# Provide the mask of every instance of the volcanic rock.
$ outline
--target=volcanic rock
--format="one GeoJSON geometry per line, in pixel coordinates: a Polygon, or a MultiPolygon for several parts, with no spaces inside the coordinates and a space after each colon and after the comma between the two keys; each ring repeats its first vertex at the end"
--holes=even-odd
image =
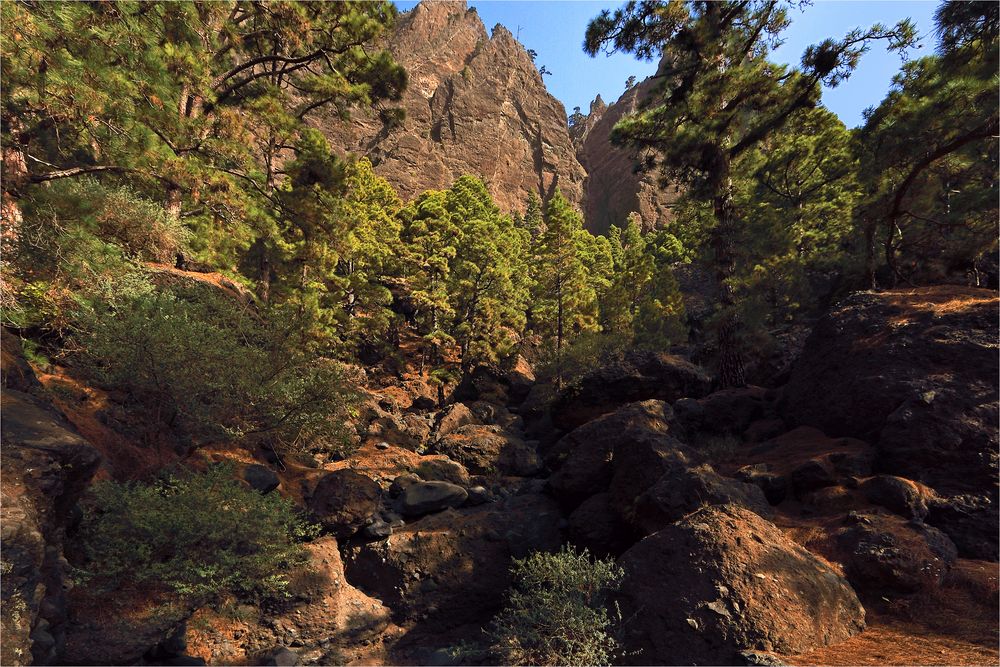
{"type": "Polygon", "coordinates": [[[792,653],[841,641],[863,630],[865,612],[849,584],[826,564],[784,535],[777,527],[748,510],[730,505],[705,507],[635,544],[619,560],[626,573],[618,600],[624,618],[632,619],[625,629],[626,660],[636,664],[741,664],[741,651],[792,653]]]}
{"type": "Polygon", "coordinates": [[[565,109],[546,89],[540,72],[525,49],[504,26],[496,25],[490,37],[474,8],[467,8],[465,1],[424,2],[402,15],[387,47],[409,74],[409,85],[400,104],[407,116],[400,127],[390,128],[376,114],[360,109],[352,111],[352,123],[342,123],[330,109],[313,115],[312,122],[331,138],[331,144],[371,159],[377,172],[390,181],[405,200],[426,190],[446,188],[463,173],[482,177],[498,206],[504,211],[524,211],[529,191],[546,201],[558,188],[572,204],[581,204],[585,173],[578,161],[568,132],[565,109]]]}

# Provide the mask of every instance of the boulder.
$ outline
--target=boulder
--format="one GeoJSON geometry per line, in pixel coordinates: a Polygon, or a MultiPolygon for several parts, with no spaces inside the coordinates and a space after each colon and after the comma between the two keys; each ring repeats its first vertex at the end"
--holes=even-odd
{"type": "Polygon", "coordinates": [[[397,497],[410,485],[423,481],[419,475],[412,473],[405,473],[394,478],[389,487],[389,495],[392,497],[397,497]]]}
{"type": "Polygon", "coordinates": [[[403,490],[398,503],[399,510],[405,517],[413,517],[440,511],[450,507],[457,507],[463,504],[469,496],[466,490],[460,486],[442,481],[432,481],[411,484],[403,490]]]}
{"type": "Polygon", "coordinates": [[[517,404],[523,402],[536,382],[536,377],[530,364],[522,355],[518,354],[505,363],[505,376],[508,386],[508,392],[511,402],[517,404]]]}
{"type": "Polygon", "coordinates": [[[546,463],[557,470],[549,479],[549,486],[556,497],[568,506],[575,506],[596,492],[608,488],[612,474],[612,454],[620,444],[634,438],[665,436],[670,432],[673,414],[669,405],[662,401],[650,400],[623,406],[614,412],[596,419],[572,431],[559,440],[546,455],[546,463]]]}
{"type": "Polygon", "coordinates": [[[482,400],[495,403],[499,405],[505,405],[508,400],[506,383],[503,371],[493,366],[485,365],[480,365],[465,373],[452,395],[453,400],[467,402],[482,400]]]}
{"type": "MultiPolygon", "coordinates": [[[[236,615],[204,608],[196,613],[194,623],[210,622],[209,629],[198,629],[194,637],[198,652],[210,665],[262,665],[282,647],[301,658],[302,663],[328,665],[337,664],[337,652],[349,653],[371,644],[385,633],[391,619],[391,611],[378,600],[355,588],[345,575],[343,562],[337,540],[328,534],[304,545],[308,556],[307,562],[287,572],[289,599],[283,603],[261,602],[258,606],[244,601],[235,608],[236,615]]],[[[284,652],[284,658],[290,662],[296,658],[284,652]]],[[[165,664],[147,661],[139,664],[165,664]]]]}
{"type": "Polygon", "coordinates": [[[251,488],[263,494],[269,493],[275,489],[280,485],[280,480],[275,472],[265,466],[258,464],[250,464],[243,469],[243,478],[251,488]]]}
{"type": "Polygon", "coordinates": [[[465,403],[454,403],[446,408],[441,414],[438,420],[435,430],[436,437],[439,438],[452,433],[462,426],[480,424],[482,423],[473,413],[465,403]]]}
{"type": "Polygon", "coordinates": [[[421,461],[414,471],[424,481],[441,481],[463,486],[468,486],[470,482],[470,477],[468,472],[462,464],[447,458],[431,458],[421,461]]]}
{"type": "Polygon", "coordinates": [[[936,498],[928,500],[928,512],[925,520],[928,524],[938,528],[950,537],[963,557],[994,561],[998,560],[997,526],[1000,525],[1000,515],[996,501],[987,494],[962,494],[945,498],[936,498]]]}
{"type": "Polygon", "coordinates": [[[891,475],[879,475],[865,481],[860,487],[868,501],[885,508],[908,519],[922,519],[928,514],[928,501],[934,499],[935,495],[932,490],[916,482],[891,475]]]}
{"type": "Polygon", "coordinates": [[[709,464],[693,465],[683,456],[675,455],[668,458],[668,467],[658,481],[635,500],[635,508],[631,513],[635,528],[643,535],[652,534],[703,506],[731,504],[745,508],[765,518],[770,517],[772,513],[766,497],[761,488],[753,484],[720,476],[709,464]]]}
{"type": "Polygon", "coordinates": [[[702,455],[681,443],[671,436],[648,432],[640,432],[617,444],[612,456],[612,476],[608,488],[612,505],[624,522],[642,532],[646,521],[643,513],[652,507],[639,504],[639,499],[666,475],[676,470],[695,466],[704,462],[702,455]]]}
{"type": "Polygon", "coordinates": [[[363,407],[359,423],[361,435],[366,438],[377,439],[411,450],[415,450],[424,444],[431,428],[417,415],[409,414],[403,415],[385,410],[382,406],[369,403],[363,407]]]}
{"type": "Polygon", "coordinates": [[[497,425],[507,431],[516,433],[523,430],[523,419],[518,415],[514,414],[504,406],[485,401],[474,401],[468,405],[479,424],[492,424],[497,425]]]}
{"type": "Polygon", "coordinates": [[[845,554],[845,574],[857,590],[872,595],[907,594],[938,585],[957,557],[957,549],[950,539],[942,532],[921,522],[907,521],[895,516],[851,513],[848,518],[850,525],[834,534],[838,544],[845,554]]]}
{"type": "Polygon", "coordinates": [[[558,428],[568,431],[602,415],[613,411],[624,404],[651,399],[657,399],[672,402],[683,397],[701,397],[709,391],[710,378],[703,370],[681,357],[662,353],[632,352],[623,359],[601,367],[584,375],[579,382],[561,391],[551,407],[553,424],[558,428]]]}
{"type": "Polygon", "coordinates": [[[818,459],[810,459],[797,467],[789,474],[789,484],[798,498],[818,489],[836,485],[838,480],[836,473],[830,464],[818,459]]]}
{"type": "Polygon", "coordinates": [[[784,535],[780,529],[749,510],[731,505],[705,507],[635,544],[619,559],[626,574],[617,601],[626,620],[623,640],[627,661],[638,664],[742,664],[741,652],[795,653],[839,642],[865,629],[865,612],[850,585],[825,563],[784,535]]]}
{"type": "Polygon", "coordinates": [[[281,647],[264,658],[260,664],[267,666],[280,667],[295,667],[302,664],[300,656],[289,648],[281,647]]]}
{"type": "Polygon", "coordinates": [[[517,476],[529,476],[537,474],[541,469],[541,463],[535,449],[520,439],[503,431],[499,426],[468,425],[459,428],[454,432],[438,440],[433,446],[434,452],[444,454],[464,465],[468,471],[474,474],[503,474],[517,476]]]}
{"type": "Polygon", "coordinates": [[[788,482],[787,478],[771,471],[769,465],[765,463],[760,463],[741,467],[736,472],[736,478],[742,481],[756,485],[761,489],[769,504],[778,505],[786,498],[788,490],[788,482]]]}
{"type": "Polygon", "coordinates": [[[925,483],[941,495],[985,492],[995,504],[998,478],[998,376],[1000,369],[997,320],[998,296],[995,291],[949,285],[855,294],[844,300],[817,324],[783,391],[782,412],[787,422],[817,426],[829,434],[859,437],[876,443],[878,471],[925,483]]]}
{"type": "Polygon", "coordinates": [[[631,542],[631,534],[625,529],[610,502],[610,494],[603,492],[597,494],[586,500],[570,514],[568,521],[568,537],[578,547],[587,549],[596,556],[619,555],[631,542]]]}
{"type": "Polygon", "coordinates": [[[548,445],[558,439],[562,432],[554,426],[549,408],[557,395],[557,392],[552,384],[546,383],[538,383],[533,386],[524,400],[518,407],[518,413],[524,421],[524,427],[525,437],[538,440],[548,445]]]}
{"type": "Polygon", "coordinates": [[[679,421],[688,433],[705,432],[720,434],[740,435],[755,421],[765,416],[766,404],[765,400],[766,390],[760,387],[749,386],[718,391],[696,400],[697,409],[686,401],[682,404],[683,408],[676,410],[679,421]]]}
{"type": "Polygon", "coordinates": [[[378,509],[381,496],[381,488],[374,480],[353,470],[341,469],[328,473],[320,478],[308,500],[308,508],[324,526],[340,538],[348,537],[357,532],[378,509]]]}
{"type": "Polygon", "coordinates": [[[552,500],[537,494],[526,494],[479,506],[445,510],[397,528],[387,540],[349,546],[345,552],[346,575],[353,584],[389,605],[400,619],[424,617],[429,626],[454,626],[474,622],[486,622],[499,608],[511,582],[509,572],[511,557],[523,557],[534,551],[554,551],[561,543],[560,512],[552,500]]]}

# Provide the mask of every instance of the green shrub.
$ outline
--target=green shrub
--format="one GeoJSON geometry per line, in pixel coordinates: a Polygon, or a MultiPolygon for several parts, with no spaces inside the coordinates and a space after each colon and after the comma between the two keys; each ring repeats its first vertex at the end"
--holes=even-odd
{"type": "Polygon", "coordinates": [[[306,355],[289,342],[283,332],[263,320],[258,313],[211,286],[181,284],[162,289],[140,281],[128,284],[115,280],[91,309],[83,311],[76,340],[84,368],[98,384],[127,393],[129,400],[145,409],[154,424],[170,427],[197,444],[215,439],[252,437],[285,447],[300,447],[322,442],[332,447],[345,440],[347,431],[344,427],[357,395],[339,363],[306,355]]]}
{"type": "Polygon", "coordinates": [[[564,345],[558,358],[554,350],[544,350],[538,372],[539,377],[548,380],[554,380],[559,374],[563,387],[575,384],[588,372],[597,367],[622,359],[631,346],[627,338],[612,334],[596,332],[588,332],[578,335],[569,345],[564,345]]]}
{"type": "Polygon", "coordinates": [[[538,553],[514,561],[512,572],[514,583],[506,605],[487,632],[492,651],[499,664],[524,665],[604,665],[610,663],[619,647],[613,635],[613,619],[606,607],[608,594],[618,589],[624,573],[612,560],[592,560],[586,550],[579,554],[568,546],[556,554],[538,553]]]}
{"type": "Polygon", "coordinates": [[[113,590],[124,585],[150,585],[166,587],[186,598],[201,602],[227,593],[242,599],[282,599],[288,584],[286,572],[307,562],[307,554],[299,541],[315,536],[318,530],[301,519],[291,502],[274,493],[261,495],[234,479],[232,466],[217,465],[200,474],[190,473],[164,479],[152,484],[101,482],[95,484],[88,500],[79,538],[86,561],[77,571],[78,577],[99,590],[113,590]]]}
{"type": "Polygon", "coordinates": [[[174,263],[177,253],[186,250],[190,234],[180,221],[168,214],[161,204],[127,187],[111,185],[91,178],[80,178],[54,182],[45,187],[32,189],[26,200],[22,232],[28,234],[20,250],[31,253],[33,246],[49,262],[65,261],[65,256],[37,243],[42,237],[59,237],[61,249],[66,249],[87,235],[118,247],[126,256],[139,260],[174,263]]]}
{"type": "Polygon", "coordinates": [[[14,239],[7,248],[2,268],[3,292],[3,311],[0,316],[5,324],[20,328],[30,328],[60,338],[74,327],[73,315],[79,306],[90,302],[103,283],[126,279],[142,261],[152,260],[173,263],[177,253],[185,250],[189,234],[179,221],[167,215],[159,204],[138,194],[131,189],[111,186],[91,178],[62,180],[31,188],[22,202],[23,220],[14,239]]]}

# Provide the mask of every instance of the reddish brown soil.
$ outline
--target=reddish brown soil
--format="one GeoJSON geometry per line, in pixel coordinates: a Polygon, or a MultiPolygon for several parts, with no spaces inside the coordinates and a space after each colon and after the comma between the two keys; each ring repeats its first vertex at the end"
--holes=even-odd
{"type": "Polygon", "coordinates": [[[103,461],[95,479],[106,479],[110,477],[121,480],[142,478],[178,461],[178,457],[170,442],[164,437],[146,435],[146,442],[137,442],[126,437],[104,424],[97,415],[113,406],[108,394],[71,376],[66,369],[56,366],[48,373],[35,369],[36,375],[47,390],[54,405],[59,408],[85,439],[101,453],[103,461]]]}
{"type": "Polygon", "coordinates": [[[930,311],[935,316],[951,313],[967,311],[975,305],[991,304],[1000,305],[1000,298],[995,291],[984,289],[972,289],[965,286],[942,285],[908,290],[896,290],[884,293],[884,297],[894,306],[898,307],[902,311],[895,320],[895,324],[904,324],[915,316],[921,316],[930,311]]]}
{"type": "Polygon", "coordinates": [[[967,642],[950,636],[929,634],[919,626],[890,621],[885,623],[878,621],[872,621],[866,631],[842,643],[797,655],[783,657],[786,662],[793,665],[829,665],[833,666],[850,665],[997,665],[1000,654],[995,648],[967,642]]]}

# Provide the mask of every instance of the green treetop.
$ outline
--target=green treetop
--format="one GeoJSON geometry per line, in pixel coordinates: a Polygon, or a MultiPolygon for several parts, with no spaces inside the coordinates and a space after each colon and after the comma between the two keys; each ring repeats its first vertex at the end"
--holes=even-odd
{"type": "MultiPolygon", "coordinates": [[[[548,202],[545,218],[546,229],[539,239],[536,248],[536,285],[532,300],[531,316],[534,329],[552,343],[555,349],[558,382],[558,365],[564,344],[581,332],[597,330],[597,297],[585,257],[589,248],[582,225],[582,219],[558,191],[548,202]]],[[[610,248],[607,248],[606,260],[610,263],[610,248]]]]}
{"type": "Polygon", "coordinates": [[[644,150],[643,166],[659,169],[664,182],[682,182],[701,200],[712,204],[717,223],[711,239],[724,310],[729,311],[719,328],[720,380],[724,386],[742,385],[745,381],[739,336],[740,324],[734,310],[735,296],[730,280],[735,271],[734,230],[739,224],[734,211],[733,163],[781,127],[795,111],[817,105],[822,85],[834,86],[847,78],[872,39],[887,38],[896,49],[907,45],[914,36],[913,26],[906,21],[891,29],[877,25],[867,30],[855,30],[840,41],[829,39],[806,50],[800,69],[775,65],[766,58],[788,21],[782,2],[775,0],[711,2],[673,0],[667,3],[634,0],[612,13],[606,10],[589,24],[584,47],[591,56],[602,50],[624,50],[646,59],[661,57],[660,81],[639,113],[623,118],[613,132],[613,140],[644,150]]]}

